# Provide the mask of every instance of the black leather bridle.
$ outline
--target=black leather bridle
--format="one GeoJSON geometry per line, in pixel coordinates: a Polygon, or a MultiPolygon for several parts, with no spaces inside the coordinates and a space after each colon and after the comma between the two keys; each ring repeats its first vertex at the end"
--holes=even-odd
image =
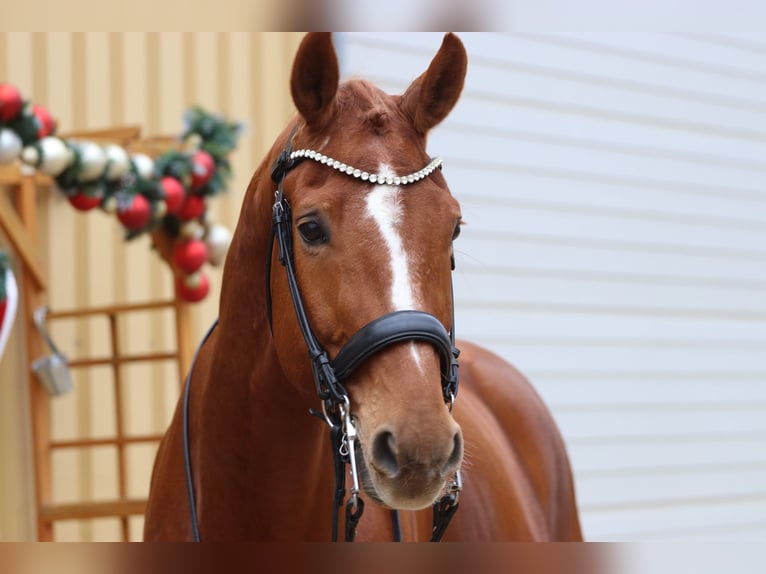
{"type": "MultiPolygon", "coordinates": [[[[328,422],[334,458],[336,481],[333,509],[332,540],[338,540],[338,512],[345,498],[346,463],[351,465],[354,484],[346,508],[346,541],[353,541],[357,524],[363,512],[363,500],[357,496],[358,492],[354,447],[355,429],[350,412],[348,394],[342,383],[367,359],[381,350],[398,343],[410,341],[424,341],[434,346],[440,357],[443,397],[450,410],[458,392],[458,350],[455,345],[454,328],[454,303],[451,328],[449,332],[436,317],[426,312],[414,310],[402,310],[391,312],[372,321],[353,334],[332,360],[317,339],[310,325],[297,282],[294,260],[291,210],[283,189],[285,177],[302,160],[292,154],[292,141],[297,129],[293,129],[285,148],[274,163],[271,176],[277,186],[272,212],[272,235],[267,259],[266,280],[266,298],[269,323],[272,330],[271,275],[273,244],[276,238],[278,249],[278,260],[285,269],[290,293],[297,320],[308,350],[318,396],[322,404],[323,413],[313,412],[328,422]]],[[[431,541],[439,541],[457,508],[461,485],[459,473],[446,494],[434,504],[434,522],[431,541]]],[[[188,444],[188,401],[189,385],[193,363],[186,384],[184,403],[184,445],[191,516],[195,540],[199,540],[199,535],[188,444]]],[[[399,513],[393,510],[394,539],[400,539],[399,513]]]]}
{"type": "MultiPolygon", "coordinates": [[[[404,341],[418,340],[430,343],[438,350],[441,359],[443,395],[446,403],[453,401],[458,391],[458,351],[455,346],[454,327],[448,332],[437,318],[427,312],[412,310],[394,311],[368,323],[350,338],[332,361],[317,340],[309,323],[298,286],[294,264],[292,221],[290,206],[284,194],[283,187],[285,176],[302,161],[291,157],[293,130],[286,147],[274,163],[271,176],[277,187],[273,209],[272,243],[276,237],[279,250],[278,260],[285,267],[291,297],[300,328],[307,345],[313,368],[319,398],[324,401],[328,398],[342,404],[347,393],[340,382],[348,377],[360,363],[385,347],[404,341]]],[[[268,253],[266,280],[267,310],[271,325],[271,303],[270,284],[272,247],[268,253]]],[[[452,321],[454,326],[454,304],[452,321]]]]}

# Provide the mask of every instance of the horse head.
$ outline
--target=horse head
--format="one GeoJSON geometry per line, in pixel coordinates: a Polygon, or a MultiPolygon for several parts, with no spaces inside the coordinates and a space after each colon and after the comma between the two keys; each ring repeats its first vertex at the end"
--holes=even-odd
{"type": "MultiPolygon", "coordinates": [[[[402,95],[389,95],[364,80],[352,80],[339,84],[338,62],[329,34],[308,34],[298,50],[291,77],[291,92],[299,115],[289,128],[291,148],[304,160],[283,177],[283,193],[290,207],[294,269],[306,315],[315,337],[331,358],[337,356],[349,339],[372,321],[397,311],[417,310],[437,318],[446,332],[452,328],[453,309],[451,281],[452,242],[460,231],[461,215],[458,203],[451,195],[443,175],[426,151],[427,134],[454,108],[463,86],[467,61],[464,47],[456,35],[447,35],[429,67],[402,95]]],[[[364,359],[344,381],[361,447],[357,457],[366,493],[381,504],[398,509],[418,509],[433,504],[461,463],[463,455],[462,433],[445,403],[442,385],[444,355],[429,341],[412,339],[387,345],[364,359]]],[[[312,373],[301,334],[285,274],[274,271],[270,280],[273,333],[276,352],[285,375],[302,392],[311,392],[312,373]]]]}

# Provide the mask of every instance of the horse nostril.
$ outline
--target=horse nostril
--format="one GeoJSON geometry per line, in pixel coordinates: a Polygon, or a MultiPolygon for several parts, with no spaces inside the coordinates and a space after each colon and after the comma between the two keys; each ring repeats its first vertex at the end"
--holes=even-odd
{"type": "Polygon", "coordinates": [[[458,430],[453,437],[453,449],[446,463],[442,468],[442,475],[445,476],[455,471],[461,462],[463,454],[463,447],[462,434],[458,430]]]}
{"type": "Polygon", "coordinates": [[[393,434],[388,431],[383,431],[378,434],[373,441],[372,455],[376,466],[381,470],[392,477],[396,476],[399,471],[399,467],[395,452],[395,440],[393,434]]]}

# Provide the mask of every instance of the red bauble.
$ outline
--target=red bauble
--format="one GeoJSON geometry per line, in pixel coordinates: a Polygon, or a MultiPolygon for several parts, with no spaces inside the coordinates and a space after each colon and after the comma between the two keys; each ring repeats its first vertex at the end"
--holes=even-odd
{"type": "Polygon", "coordinates": [[[191,239],[181,241],[174,246],[173,257],[174,263],[182,270],[188,274],[194,273],[206,262],[208,254],[207,247],[203,241],[195,239],[191,239]]]}
{"type": "Polygon", "coordinates": [[[210,284],[206,275],[199,273],[198,276],[198,284],[190,286],[188,280],[191,276],[184,278],[177,278],[176,283],[176,288],[178,296],[183,300],[187,302],[198,302],[206,297],[210,289],[210,284]]]}
{"type": "Polygon", "coordinates": [[[178,212],[184,204],[184,200],[186,196],[186,192],[181,182],[173,177],[163,177],[161,180],[160,185],[164,194],[168,214],[174,214],[178,212]]]}
{"type": "Polygon", "coordinates": [[[149,202],[143,195],[137,194],[133,198],[130,204],[126,206],[119,206],[117,212],[117,217],[126,228],[133,230],[145,227],[151,219],[151,206],[149,202]]]}
{"type": "Polygon", "coordinates": [[[55,131],[56,123],[47,108],[36,104],[32,106],[32,113],[38,121],[38,137],[42,138],[52,134],[55,131]]]}
{"type": "Polygon", "coordinates": [[[23,102],[19,90],[13,85],[5,83],[0,83],[0,121],[9,121],[16,117],[20,112],[23,106],[23,102]]]}
{"type": "Polygon", "coordinates": [[[199,149],[192,157],[192,189],[199,189],[209,182],[213,175],[215,170],[215,162],[211,155],[207,152],[199,149]]]}
{"type": "Polygon", "coordinates": [[[206,208],[204,198],[197,195],[188,195],[186,198],[178,213],[179,218],[184,221],[195,219],[199,217],[204,213],[206,208]]]}
{"type": "Polygon", "coordinates": [[[81,191],[79,191],[72,195],[68,196],[68,200],[73,207],[81,211],[88,211],[100,205],[102,201],[102,197],[99,195],[93,195],[87,194],[81,191]]]}

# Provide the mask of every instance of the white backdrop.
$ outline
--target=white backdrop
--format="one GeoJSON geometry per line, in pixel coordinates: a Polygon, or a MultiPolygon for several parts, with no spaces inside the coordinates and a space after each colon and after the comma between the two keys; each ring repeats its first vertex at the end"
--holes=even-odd
{"type": "MultiPolygon", "coordinates": [[[[430,154],[445,157],[445,174],[468,222],[457,245],[456,295],[459,336],[483,344],[510,360],[531,379],[559,421],[572,458],[585,533],[590,540],[763,538],[766,534],[766,91],[766,36],[615,34],[557,35],[461,34],[469,52],[469,72],[463,98],[451,116],[430,138],[430,154]]],[[[425,68],[441,42],[441,34],[352,34],[337,35],[344,75],[366,76],[393,92],[400,92],[425,68]]]]}

